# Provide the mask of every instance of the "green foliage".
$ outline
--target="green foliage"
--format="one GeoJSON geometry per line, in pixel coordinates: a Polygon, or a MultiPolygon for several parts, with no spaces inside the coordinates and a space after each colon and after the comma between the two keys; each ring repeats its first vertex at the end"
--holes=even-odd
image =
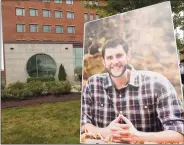
{"type": "Polygon", "coordinates": [[[53,85],[47,84],[48,86],[48,92],[52,94],[56,94],[54,95],[68,93],[71,91],[71,83],[68,81],[56,81],[51,84],[53,85]]]}
{"type": "Polygon", "coordinates": [[[44,89],[43,86],[43,82],[39,81],[34,81],[36,82],[33,81],[29,83],[26,83],[24,89],[26,90],[24,91],[29,90],[31,93],[32,91],[32,96],[37,96],[41,95],[44,89]]]}
{"type": "Polygon", "coordinates": [[[64,93],[69,93],[71,91],[72,87],[71,83],[68,81],[64,81],[63,83],[62,81],[64,88],[64,93]]]}
{"type": "Polygon", "coordinates": [[[46,82],[51,81],[55,81],[55,78],[51,76],[46,76],[42,77],[32,77],[27,79],[27,81],[28,83],[32,81],[37,81],[46,82]]]}
{"type": "Polygon", "coordinates": [[[54,95],[58,95],[63,94],[70,93],[71,89],[71,85],[69,81],[50,81],[46,82],[36,81],[31,81],[28,83],[22,83],[18,82],[13,84],[11,84],[2,91],[2,95],[1,98],[4,99],[26,99],[30,97],[35,97],[43,95],[47,95],[51,94],[54,95]]]}
{"type": "Polygon", "coordinates": [[[180,38],[176,37],[177,48],[180,50],[184,49],[184,43],[182,43],[182,40],[180,38]]]}
{"type": "Polygon", "coordinates": [[[59,81],[63,81],[66,80],[66,75],[67,77],[64,66],[61,64],[59,70],[59,72],[58,77],[59,81]]]}
{"type": "MultiPolygon", "coordinates": [[[[101,0],[104,4],[98,6],[92,5],[86,4],[88,5],[83,5],[87,8],[96,9],[98,14],[101,16],[99,17],[104,17],[114,15],[120,13],[121,13],[148,6],[156,4],[167,1],[165,0],[101,0]]],[[[184,30],[184,17],[179,14],[183,9],[184,11],[184,1],[182,0],[170,0],[171,4],[172,12],[174,12],[173,20],[174,22],[174,28],[178,27],[183,30],[184,30]]],[[[178,49],[180,49],[184,48],[184,44],[181,43],[181,40],[176,37],[176,40],[178,49]]]]}
{"type": "Polygon", "coordinates": [[[20,98],[21,99],[20,95],[21,97],[21,91],[24,87],[24,83],[22,83],[18,81],[19,82],[13,83],[8,85],[8,87],[4,88],[3,95],[2,94],[2,99],[11,98],[20,98]]]}
{"type": "MultiPolygon", "coordinates": [[[[100,1],[104,3],[98,6],[94,5],[85,4],[83,5],[87,8],[96,9],[98,14],[102,17],[113,15],[119,13],[121,13],[144,7],[156,4],[167,1],[165,0],[102,0],[100,1]]],[[[170,0],[172,8],[172,11],[175,13],[177,13],[184,9],[184,4],[183,0],[170,0]]]]}

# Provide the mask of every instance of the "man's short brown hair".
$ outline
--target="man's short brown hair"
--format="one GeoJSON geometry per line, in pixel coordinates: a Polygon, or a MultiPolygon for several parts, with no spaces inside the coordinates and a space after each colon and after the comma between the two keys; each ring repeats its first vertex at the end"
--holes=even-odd
{"type": "Polygon", "coordinates": [[[123,39],[119,38],[116,38],[108,40],[103,46],[102,49],[102,55],[103,59],[105,55],[105,50],[109,48],[114,48],[118,46],[119,45],[121,45],[126,54],[127,54],[129,49],[128,45],[123,39]]]}

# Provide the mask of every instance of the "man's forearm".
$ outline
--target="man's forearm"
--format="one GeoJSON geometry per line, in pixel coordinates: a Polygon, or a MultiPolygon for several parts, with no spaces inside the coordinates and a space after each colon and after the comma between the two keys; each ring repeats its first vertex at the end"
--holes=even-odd
{"type": "Polygon", "coordinates": [[[87,131],[88,132],[99,133],[104,137],[108,136],[109,132],[108,132],[107,128],[100,128],[93,125],[89,123],[86,124],[82,126],[82,131],[85,131],[83,132],[87,131]]]}
{"type": "Polygon", "coordinates": [[[175,131],[171,130],[165,130],[167,131],[157,132],[139,132],[139,130],[137,136],[136,140],[140,141],[144,141],[160,143],[175,143],[184,142],[184,136],[181,134],[175,131]]]}

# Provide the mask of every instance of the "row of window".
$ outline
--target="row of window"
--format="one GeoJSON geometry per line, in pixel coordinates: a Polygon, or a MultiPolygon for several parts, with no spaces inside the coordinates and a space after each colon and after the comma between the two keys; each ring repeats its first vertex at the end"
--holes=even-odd
{"type": "MultiPolygon", "coordinates": [[[[16,15],[19,16],[25,16],[25,9],[23,8],[16,8],[16,15]]],[[[55,18],[63,18],[63,12],[58,10],[55,10],[54,12],[55,18]]],[[[30,16],[38,16],[38,9],[30,8],[30,16]]],[[[51,17],[51,13],[50,10],[46,10],[44,9],[42,10],[43,16],[44,17],[51,17]]],[[[67,11],[66,15],[67,19],[74,19],[74,12],[71,12],[67,11]]],[[[88,13],[84,13],[84,21],[87,22],[88,20],[88,13]]],[[[89,18],[90,22],[92,20],[94,20],[94,14],[90,14],[90,20],[89,18]]],[[[99,15],[97,13],[96,15],[96,19],[99,19],[99,15]]]]}
{"type": "MultiPolygon", "coordinates": [[[[19,32],[25,32],[25,24],[16,24],[16,31],[19,32]]],[[[38,28],[38,24],[30,24],[29,27],[30,32],[39,32],[38,28]]],[[[61,25],[55,25],[55,33],[64,33],[64,27],[61,25]]],[[[48,33],[52,32],[51,27],[51,25],[42,25],[42,32],[48,32],[48,33]]],[[[75,26],[67,26],[67,33],[68,33],[70,34],[75,33],[75,26]]]]}
{"type": "MultiPolygon", "coordinates": [[[[95,14],[90,14],[89,20],[88,17],[88,13],[84,13],[84,21],[86,22],[90,20],[90,21],[95,20],[94,15],[95,14]]],[[[96,19],[99,19],[99,15],[97,13],[96,15],[96,19]]]]}
{"type": "MultiPolygon", "coordinates": [[[[23,8],[16,8],[16,16],[25,16],[25,9],[23,8]]],[[[63,12],[58,10],[55,10],[54,13],[55,18],[63,18],[63,12]]],[[[30,10],[30,16],[38,16],[38,9],[32,8],[28,9],[30,10]]],[[[51,11],[49,10],[43,9],[42,11],[43,17],[51,17],[51,11]]],[[[74,12],[71,12],[67,11],[66,15],[67,19],[74,19],[75,15],[74,17],[74,12]]],[[[84,13],[84,20],[85,22],[88,21],[88,17],[88,13],[84,13]]],[[[94,14],[90,14],[90,18],[89,20],[94,20],[94,14]]],[[[97,19],[99,19],[99,15],[97,13],[96,18],[97,19]]]]}
{"type": "MultiPolygon", "coordinates": [[[[73,0],[65,0],[66,4],[73,4],[73,0]]],[[[63,0],[54,0],[55,3],[62,3],[63,0]]],[[[42,0],[42,2],[50,2],[52,0],[42,0]]]]}
{"type": "MultiPolygon", "coordinates": [[[[25,16],[25,9],[23,8],[16,8],[16,16],[25,16]]],[[[51,17],[51,12],[50,10],[42,9],[42,13],[43,17],[51,17]]],[[[55,18],[63,18],[63,12],[59,10],[55,10],[54,12],[55,18]]],[[[30,15],[31,16],[38,16],[38,9],[32,8],[29,9],[30,15]]],[[[74,12],[71,12],[67,11],[66,14],[67,19],[74,19],[74,12]]]]}
{"type": "MultiPolygon", "coordinates": [[[[91,5],[95,4],[97,7],[99,4],[97,0],[93,1],[94,0],[88,0],[88,4],[91,5]],[[93,4],[93,2],[94,2],[94,3],[93,4]]],[[[67,4],[73,4],[73,0],[67,0],[65,1],[66,3],[67,4]]],[[[54,3],[63,3],[61,2],[65,0],[55,0],[54,0],[54,3]]],[[[49,2],[52,0],[42,0],[42,2],[49,2]]],[[[86,3],[87,5],[87,1],[85,0],[83,1],[85,5],[86,3]]]]}

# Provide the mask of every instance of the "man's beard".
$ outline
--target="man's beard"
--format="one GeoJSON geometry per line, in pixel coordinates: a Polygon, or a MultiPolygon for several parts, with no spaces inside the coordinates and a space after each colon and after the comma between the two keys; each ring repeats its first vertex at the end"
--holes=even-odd
{"type": "Polygon", "coordinates": [[[114,75],[111,70],[112,69],[109,69],[105,68],[105,69],[109,74],[111,76],[115,78],[119,78],[120,77],[124,74],[126,70],[128,65],[126,65],[128,64],[124,65],[124,68],[122,64],[121,67],[123,67],[123,68],[120,74],[118,75],[114,75]]]}

